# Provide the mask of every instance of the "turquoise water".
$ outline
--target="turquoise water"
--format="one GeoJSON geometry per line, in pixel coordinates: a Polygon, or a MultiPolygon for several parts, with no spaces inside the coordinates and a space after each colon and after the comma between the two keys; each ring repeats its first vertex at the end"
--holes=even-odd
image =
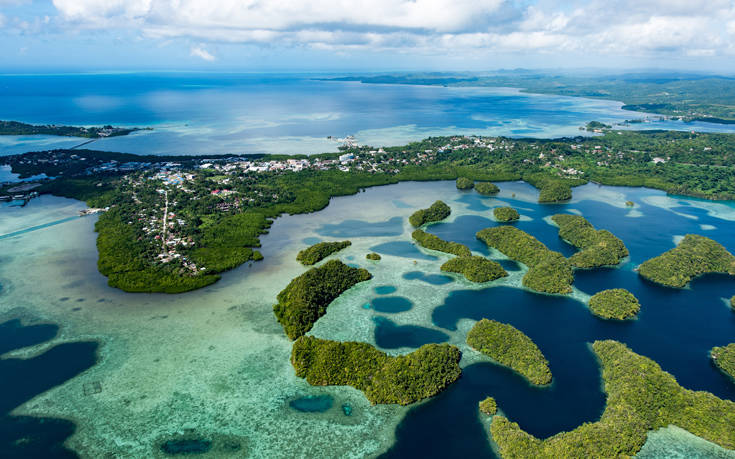
{"type": "MultiPolygon", "coordinates": [[[[67,447],[85,457],[123,456],[164,457],[166,450],[194,450],[203,457],[297,457],[307,455],[323,457],[414,457],[492,456],[486,421],[478,415],[477,401],[493,395],[503,413],[534,435],[545,437],[597,419],[604,408],[599,369],[587,343],[609,337],[626,343],[636,352],[654,359],[686,388],[709,391],[722,398],[735,400],[735,385],[710,364],[708,349],[734,341],[735,317],[726,300],[735,293],[735,279],[720,274],[702,277],[683,290],[661,288],[641,280],[632,269],[643,261],[673,247],[677,238],[691,232],[709,236],[735,252],[734,205],[667,196],[654,190],[590,186],[576,188],[571,203],[539,206],[535,189],[524,183],[501,183],[499,196],[485,197],[457,190],[453,182],[399,184],[369,189],[354,196],[335,198],[323,212],[278,218],[262,240],[264,261],[230,271],[211,287],[181,295],[136,295],[111,289],[97,272],[93,227],[95,217],[77,218],[42,227],[76,214],[79,202],[43,196],[22,209],[0,208],[0,233],[14,235],[0,240],[0,323],[18,317],[38,316],[42,324],[30,335],[0,334],[0,346],[10,351],[0,362],[41,357],[59,347],[72,353],[44,368],[62,369],[63,377],[35,373],[39,386],[25,395],[7,399],[6,425],[39,417],[50,419],[37,430],[37,450],[67,447]],[[291,346],[271,312],[276,294],[294,277],[307,270],[294,259],[297,252],[317,240],[331,239],[338,233],[353,244],[335,256],[370,270],[374,280],[356,286],[336,300],[310,333],[321,338],[370,342],[392,355],[406,353],[430,342],[450,342],[463,350],[463,377],[437,397],[411,407],[371,406],[360,392],[348,387],[313,387],[295,376],[289,361],[291,346]],[[493,225],[492,208],[505,205],[517,207],[523,218],[514,224],[567,255],[575,252],[548,222],[548,216],[561,212],[582,213],[597,227],[610,230],[627,244],[631,256],[618,268],[575,272],[575,292],[568,296],[539,295],[519,287],[525,268],[500,257],[473,238],[476,230],[493,225]],[[464,344],[467,331],[483,316],[510,323],[531,337],[547,356],[555,380],[550,387],[534,388],[513,372],[489,362],[464,344]],[[419,248],[411,242],[408,215],[440,198],[453,207],[450,218],[427,229],[442,238],[467,244],[475,253],[492,257],[508,267],[509,277],[478,285],[438,270],[448,255],[419,248]],[[609,287],[627,287],[642,301],[638,320],[608,323],[591,315],[584,302],[592,293],[609,287]],[[365,254],[378,248],[383,257],[378,263],[365,260],[365,254]],[[98,345],[97,354],[83,346],[79,342],[98,345]],[[624,205],[626,199],[636,202],[633,210],[624,205]]],[[[697,457],[725,457],[722,448],[666,428],[654,434],[641,455],[660,457],[661,451],[697,457]]]]}
{"type": "Polygon", "coordinates": [[[324,412],[328,410],[332,407],[334,401],[332,397],[327,395],[307,396],[296,399],[289,402],[289,406],[297,411],[306,412],[324,412]]]}
{"type": "MultiPolygon", "coordinates": [[[[147,154],[314,153],[336,150],[338,144],[326,137],[354,135],[359,142],[374,145],[397,145],[435,135],[471,134],[528,137],[550,137],[580,135],[579,127],[592,119],[610,123],[641,117],[640,113],[623,111],[619,102],[552,96],[521,94],[518,90],[503,88],[447,88],[435,86],[377,85],[348,82],[315,81],[312,75],[259,75],[247,74],[128,73],[122,74],[36,75],[0,75],[0,119],[46,124],[95,125],[107,124],[154,127],[154,131],[139,132],[129,136],[97,140],[84,148],[147,154]]],[[[73,147],[87,140],[41,136],[2,136],[0,140],[0,154],[73,147]]],[[[734,132],[735,126],[700,123],[661,122],[635,126],[646,128],[734,132]]]]}
{"type": "Polygon", "coordinates": [[[378,287],[374,287],[375,292],[380,295],[385,295],[393,293],[398,289],[394,286],[376,286],[378,287]]]}
{"type": "Polygon", "coordinates": [[[398,313],[408,311],[412,308],[413,305],[410,300],[402,297],[394,296],[390,297],[381,297],[373,299],[371,306],[375,311],[383,313],[398,313]]]}

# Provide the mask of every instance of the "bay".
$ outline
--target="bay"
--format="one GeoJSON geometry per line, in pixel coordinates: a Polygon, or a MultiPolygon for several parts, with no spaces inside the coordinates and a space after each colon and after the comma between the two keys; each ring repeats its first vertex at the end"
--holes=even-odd
{"type": "MultiPolygon", "coordinates": [[[[273,153],[306,154],[336,151],[340,143],[335,140],[353,134],[358,142],[378,146],[399,145],[437,135],[471,134],[522,137],[549,137],[589,135],[578,129],[592,119],[612,124],[646,115],[623,110],[620,102],[548,95],[525,94],[516,89],[368,84],[319,80],[323,75],[290,74],[286,75],[179,73],[109,73],[101,74],[0,75],[0,119],[36,124],[105,125],[151,127],[153,131],[140,131],[127,136],[101,139],[82,146],[89,149],[145,154],[228,154],[273,153]]],[[[0,155],[78,146],[89,139],[49,136],[0,136],[0,155]]],[[[735,132],[735,125],[667,121],[632,125],[641,128],[735,132]]]]}

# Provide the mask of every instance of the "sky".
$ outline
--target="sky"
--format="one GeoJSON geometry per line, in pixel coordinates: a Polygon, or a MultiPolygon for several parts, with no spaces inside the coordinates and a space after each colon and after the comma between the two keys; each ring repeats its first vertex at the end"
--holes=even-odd
{"type": "Polygon", "coordinates": [[[735,74],[735,0],[590,0],[586,1],[530,0],[307,0],[0,0],[0,73],[33,70],[75,70],[88,71],[121,70],[316,71],[354,72],[416,70],[450,71],[510,68],[535,68],[676,69],[735,74]]]}

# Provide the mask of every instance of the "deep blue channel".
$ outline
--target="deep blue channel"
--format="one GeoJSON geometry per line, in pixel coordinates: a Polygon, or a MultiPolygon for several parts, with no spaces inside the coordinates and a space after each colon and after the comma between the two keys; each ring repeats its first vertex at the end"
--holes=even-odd
{"type": "MultiPolygon", "coordinates": [[[[567,297],[536,294],[522,289],[491,286],[482,290],[460,290],[452,292],[432,313],[433,324],[441,329],[456,330],[457,320],[488,318],[511,324],[529,336],[541,349],[549,361],[554,379],[549,387],[533,387],[512,371],[488,362],[468,366],[459,380],[439,396],[410,410],[397,429],[397,441],[384,457],[493,457],[487,433],[478,418],[477,403],[488,395],[494,397],[502,411],[529,433],[542,438],[573,429],[583,423],[597,421],[605,406],[599,367],[590,345],[595,340],[614,339],[627,344],[634,352],[653,359],[688,389],[708,391],[724,399],[735,400],[735,385],[710,363],[709,349],[735,341],[735,314],[724,300],[735,294],[735,278],[713,274],[696,279],[685,289],[664,288],[644,280],[632,269],[644,261],[674,247],[673,236],[694,233],[713,238],[735,253],[735,233],[732,222],[714,217],[683,198],[674,212],[645,204],[642,200],[645,196],[663,194],[652,190],[620,188],[626,199],[634,201],[642,216],[627,217],[629,210],[596,201],[586,201],[557,205],[542,205],[505,199],[507,204],[524,208],[521,212],[533,220],[514,223],[517,227],[532,234],[552,249],[569,256],[576,250],[559,238],[557,229],[542,218],[573,209],[579,210],[597,229],[608,229],[623,240],[630,251],[630,260],[618,268],[575,271],[575,286],[589,295],[610,288],[628,288],[641,302],[641,311],[637,320],[623,322],[602,320],[593,316],[584,304],[567,297]],[[700,225],[710,225],[716,228],[704,231],[700,225]],[[696,220],[678,214],[697,216],[696,220]]],[[[474,236],[477,230],[499,224],[492,220],[489,216],[462,216],[453,222],[433,225],[428,230],[444,239],[463,243],[484,254],[490,253],[474,236]]],[[[423,341],[403,338],[399,327],[376,327],[376,341],[389,343],[392,348],[403,346],[415,347],[423,341]]],[[[459,204],[480,208],[474,199],[463,198],[459,204]]]]}
{"type": "MultiPolygon", "coordinates": [[[[75,453],[64,447],[63,443],[74,433],[75,425],[68,420],[9,415],[12,410],[36,396],[72,378],[95,364],[97,360],[97,342],[75,342],[56,345],[38,356],[27,359],[10,358],[0,359],[0,442],[0,457],[37,458],[77,458],[75,453]]],[[[49,324],[23,326],[18,319],[0,323],[0,354],[45,342],[55,337],[59,327],[49,324]]]]}

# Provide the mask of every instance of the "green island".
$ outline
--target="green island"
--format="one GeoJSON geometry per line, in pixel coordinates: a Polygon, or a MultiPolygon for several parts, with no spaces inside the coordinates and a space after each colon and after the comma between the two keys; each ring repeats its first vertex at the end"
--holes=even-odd
{"type": "Polygon", "coordinates": [[[493,183],[489,182],[485,182],[481,181],[476,183],[474,187],[475,191],[483,195],[493,195],[498,194],[500,190],[498,186],[493,183]]]}
{"type": "Polygon", "coordinates": [[[635,205],[635,203],[629,200],[625,202],[625,205],[628,207],[634,207],[635,205]]]}
{"type": "Polygon", "coordinates": [[[443,252],[461,257],[467,257],[471,256],[471,252],[469,248],[462,244],[454,242],[446,241],[430,233],[428,233],[420,229],[416,229],[412,234],[412,238],[418,242],[423,247],[429,249],[443,252]]]}
{"type": "Polygon", "coordinates": [[[348,266],[338,260],[330,260],[323,265],[309,270],[292,280],[277,296],[278,303],[272,308],[276,317],[283,327],[286,334],[290,339],[295,340],[310,330],[318,319],[324,315],[329,304],[346,291],[358,283],[371,279],[372,275],[367,270],[348,266]]]}
{"type": "MultiPolygon", "coordinates": [[[[43,173],[52,178],[27,182],[33,191],[81,200],[99,212],[97,245],[99,271],[107,277],[109,285],[130,292],[185,292],[217,282],[223,272],[259,258],[260,235],[266,234],[273,220],[281,215],[314,212],[327,206],[331,197],[354,194],[368,187],[408,181],[451,180],[463,177],[482,182],[524,180],[539,190],[553,181],[566,188],[593,182],[608,185],[645,186],[676,194],[711,199],[735,199],[735,135],[665,131],[612,131],[591,138],[537,139],[468,136],[434,137],[402,146],[385,147],[382,154],[370,146],[349,147],[346,151],[355,157],[343,166],[338,154],[217,156],[208,157],[139,155],[77,149],[43,151],[4,156],[1,160],[23,179],[43,173]]],[[[15,194],[13,185],[0,185],[0,196],[8,199],[15,194]]],[[[412,221],[420,226],[429,222],[424,209],[412,221]]]]}
{"type": "Polygon", "coordinates": [[[457,273],[461,274],[471,282],[480,283],[488,282],[499,278],[509,276],[499,263],[481,256],[463,256],[451,259],[440,266],[441,271],[457,273]]]}
{"type": "Polygon", "coordinates": [[[538,385],[545,385],[551,383],[552,375],[548,366],[548,362],[541,351],[529,337],[511,325],[492,320],[482,319],[474,325],[467,336],[467,344],[474,349],[488,356],[497,362],[512,369],[520,374],[533,384],[538,385]]]}
{"type": "Polygon", "coordinates": [[[602,132],[602,130],[608,129],[612,129],[612,126],[603,123],[598,121],[591,121],[586,124],[585,128],[587,131],[598,132],[602,132]]]}
{"type": "Polygon", "coordinates": [[[409,354],[397,356],[390,356],[369,344],[361,342],[341,342],[325,340],[310,336],[303,336],[293,343],[291,362],[298,377],[305,378],[310,385],[349,385],[363,392],[371,404],[392,404],[407,405],[436,395],[460,377],[461,371],[459,364],[461,353],[457,347],[446,344],[426,344],[409,354]]]}
{"type": "Polygon", "coordinates": [[[496,220],[503,222],[509,222],[516,221],[521,217],[517,210],[511,207],[497,207],[493,209],[493,214],[496,220]]]}
{"type": "Polygon", "coordinates": [[[140,128],[123,128],[110,126],[96,127],[78,127],[58,125],[34,125],[13,121],[6,121],[0,120],[0,135],[16,135],[20,136],[33,135],[47,135],[77,137],[88,138],[100,138],[107,137],[124,136],[136,131],[144,130],[140,128]]]}
{"type": "Polygon", "coordinates": [[[735,343],[731,343],[726,346],[720,347],[715,347],[711,349],[710,354],[712,360],[717,367],[720,370],[731,378],[735,383],[735,343]]]}
{"type": "Polygon", "coordinates": [[[566,201],[572,198],[572,191],[569,185],[558,181],[547,181],[540,189],[538,201],[541,203],[556,203],[566,201]]]}
{"type": "Polygon", "coordinates": [[[366,254],[366,259],[374,261],[378,261],[381,260],[382,257],[377,253],[373,252],[366,254]]]}
{"type": "Polygon", "coordinates": [[[680,288],[684,287],[695,277],[709,273],[727,273],[735,276],[735,257],[731,254],[720,244],[713,240],[706,237],[694,234],[687,234],[676,247],[659,256],[646,261],[640,265],[638,271],[641,276],[653,282],[669,287],[680,288]]]}
{"type": "Polygon", "coordinates": [[[475,187],[474,181],[466,177],[459,177],[456,181],[456,188],[462,190],[467,190],[471,189],[475,187]]]}
{"type": "Polygon", "coordinates": [[[564,170],[556,178],[547,174],[536,172],[528,172],[523,174],[523,180],[532,185],[539,190],[538,203],[558,203],[567,201],[572,198],[572,187],[586,184],[587,180],[583,178],[579,171],[573,167],[564,170]]]}
{"type": "Polygon", "coordinates": [[[300,251],[297,255],[296,259],[304,265],[313,265],[317,263],[330,255],[339,251],[351,245],[351,241],[345,240],[346,241],[330,242],[320,242],[300,251]]]}
{"type": "Polygon", "coordinates": [[[481,412],[489,416],[495,415],[497,412],[497,404],[494,398],[488,397],[478,403],[478,407],[481,412]]]}
{"type": "Polygon", "coordinates": [[[539,292],[561,294],[571,293],[574,279],[571,263],[559,253],[548,249],[545,245],[529,234],[512,226],[501,226],[481,230],[475,236],[484,242],[490,247],[495,248],[508,257],[524,264],[530,268],[522,280],[523,285],[539,292]]]}
{"type": "Polygon", "coordinates": [[[662,370],[658,364],[647,358],[634,353],[624,344],[610,340],[593,342],[592,347],[601,364],[604,389],[607,394],[607,404],[599,421],[584,424],[569,432],[563,432],[543,440],[536,438],[522,430],[519,425],[502,416],[494,416],[491,426],[491,434],[499,449],[500,455],[505,458],[613,457],[626,457],[635,455],[645,443],[648,432],[673,424],[709,441],[728,449],[735,449],[735,403],[721,399],[707,392],[688,390],[680,386],[672,375],[662,370]]]}
{"type": "Polygon", "coordinates": [[[730,299],[730,305],[734,310],[735,308],[735,295],[733,295],[730,299]]]}
{"type": "Polygon", "coordinates": [[[640,310],[640,303],[634,295],[625,289],[618,288],[612,289],[604,290],[593,295],[589,301],[589,307],[593,314],[605,319],[610,319],[623,320],[635,317],[640,310]]]}
{"type": "Polygon", "coordinates": [[[616,265],[620,263],[629,253],[623,242],[607,230],[596,230],[582,215],[556,214],[550,218],[559,226],[559,236],[581,250],[568,258],[572,265],[578,268],[591,268],[616,265]]]}
{"type": "Polygon", "coordinates": [[[411,225],[417,228],[425,224],[440,221],[448,217],[451,212],[451,208],[443,202],[438,200],[433,203],[429,208],[419,210],[415,212],[408,218],[411,225]]]}

